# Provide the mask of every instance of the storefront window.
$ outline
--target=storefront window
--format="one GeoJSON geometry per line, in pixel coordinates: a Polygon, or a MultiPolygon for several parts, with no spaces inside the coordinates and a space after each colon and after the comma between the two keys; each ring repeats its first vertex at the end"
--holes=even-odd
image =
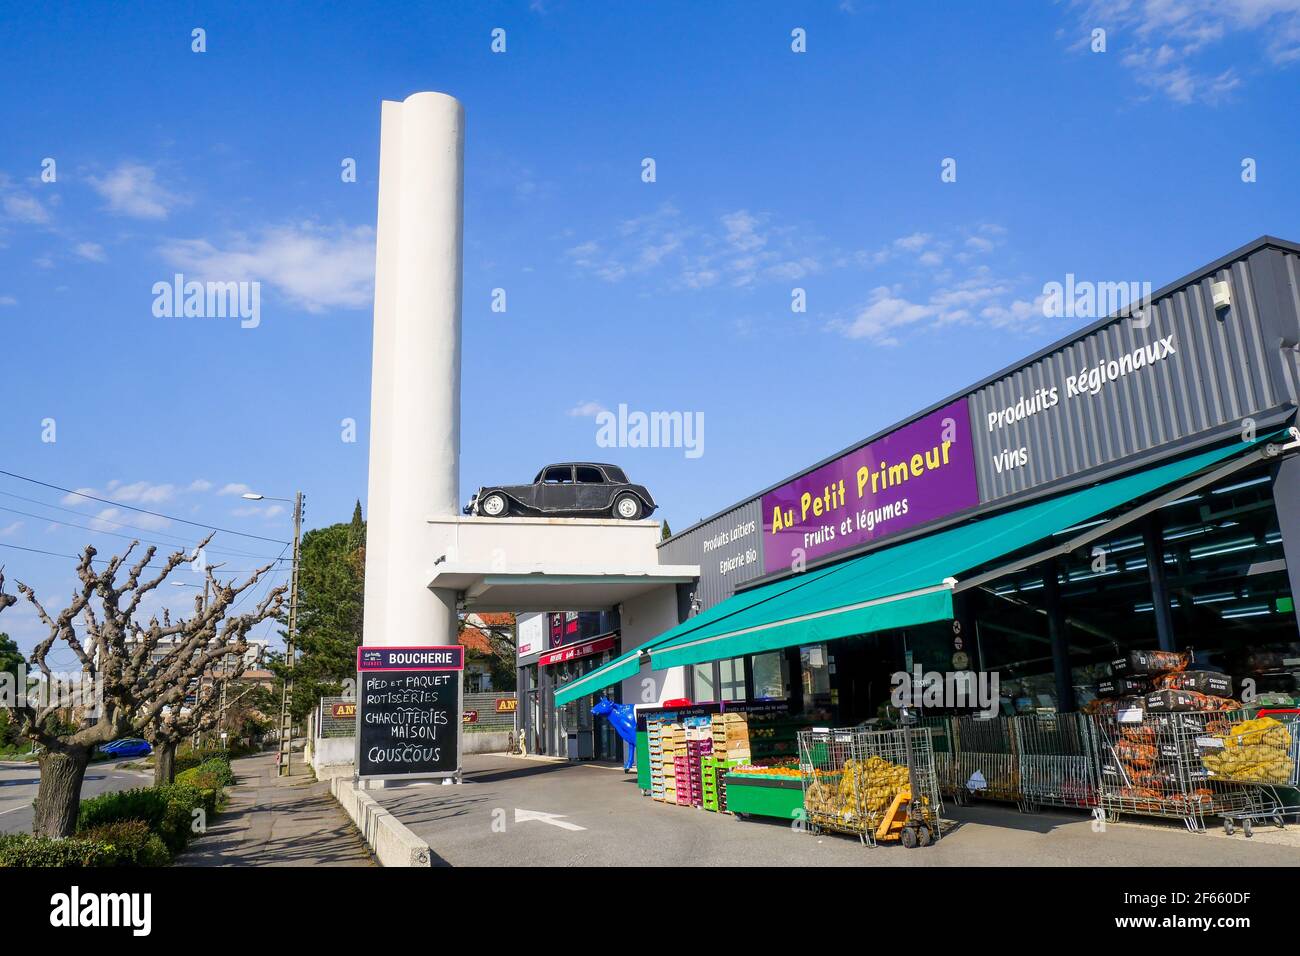
{"type": "Polygon", "coordinates": [[[755,655],[752,660],[754,687],[753,695],[756,699],[789,699],[789,668],[788,659],[783,651],[755,655]]]}
{"type": "Polygon", "coordinates": [[[713,702],[719,699],[717,695],[717,686],[714,676],[714,661],[693,665],[693,685],[692,700],[696,702],[713,702]]]}
{"type": "Polygon", "coordinates": [[[744,658],[735,658],[719,662],[720,690],[720,700],[726,701],[743,700],[745,696],[744,658]]]}
{"type": "Polygon", "coordinates": [[[806,714],[830,719],[832,703],[830,673],[830,657],[826,643],[800,647],[800,655],[804,710],[806,714]]]}

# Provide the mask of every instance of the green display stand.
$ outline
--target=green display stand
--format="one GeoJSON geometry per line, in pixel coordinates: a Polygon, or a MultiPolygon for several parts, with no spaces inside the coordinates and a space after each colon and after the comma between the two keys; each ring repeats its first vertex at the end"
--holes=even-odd
{"type": "Polygon", "coordinates": [[[648,732],[637,730],[635,740],[635,756],[638,788],[644,792],[649,792],[651,788],[651,771],[648,744],[648,732]]]}
{"type": "Polygon", "coordinates": [[[786,820],[803,818],[803,796],[802,785],[799,780],[763,779],[748,778],[727,773],[725,780],[726,784],[726,809],[733,814],[774,817],[786,820]]]}

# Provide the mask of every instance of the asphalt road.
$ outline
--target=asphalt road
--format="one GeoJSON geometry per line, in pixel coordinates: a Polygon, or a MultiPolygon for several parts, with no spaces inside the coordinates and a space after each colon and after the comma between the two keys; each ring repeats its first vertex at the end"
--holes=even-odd
{"type": "MultiPolygon", "coordinates": [[[[32,802],[36,795],[39,783],[39,765],[35,762],[0,761],[0,833],[30,832],[33,818],[32,802]]],[[[153,778],[153,773],[120,769],[118,763],[97,763],[87,768],[82,790],[83,798],[114,791],[149,785],[153,778]]]]}
{"type": "Polygon", "coordinates": [[[465,757],[466,782],[459,786],[407,785],[373,792],[373,796],[432,846],[435,864],[462,866],[705,866],[924,866],[1011,865],[1108,866],[1161,865],[1249,866],[1296,865],[1300,860],[1300,826],[1281,831],[1261,826],[1253,839],[1224,836],[1221,830],[1191,835],[1179,823],[1122,821],[1096,833],[1087,814],[1066,812],[1022,814],[1009,805],[979,802],[969,807],[946,807],[945,816],[959,825],[931,848],[907,850],[895,844],[866,849],[853,838],[800,832],[779,821],[746,820],[686,807],[667,806],[640,795],[633,776],[602,766],[564,764],[494,755],[465,757]]]}

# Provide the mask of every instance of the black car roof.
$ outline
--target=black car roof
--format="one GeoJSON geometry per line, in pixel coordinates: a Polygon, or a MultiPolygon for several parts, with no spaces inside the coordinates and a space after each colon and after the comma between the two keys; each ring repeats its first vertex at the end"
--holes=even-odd
{"type": "Polygon", "coordinates": [[[622,467],[610,463],[606,463],[586,461],[569,461],[565,462],[554,462],[543,467],[545,468],[554,467],[581,466],[593,466],[603,468],[613,468],[622,471],[622,467]]]}

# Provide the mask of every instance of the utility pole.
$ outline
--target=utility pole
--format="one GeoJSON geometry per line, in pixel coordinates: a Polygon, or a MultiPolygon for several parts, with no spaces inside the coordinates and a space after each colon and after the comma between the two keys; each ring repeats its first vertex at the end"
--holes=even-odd
{"type": "Polygon", "coordinates": [[[300,491],[295,494],[294,511],[294,530],[290,590],[290,599],[286,645],[286,673],[283,686],[281,708],[278,775],[289,775],[292,744],[292,717],[290,711],[293,689],[293,674],[296,652],[295,648],[300,549],[303,496],[300,491]]]}

